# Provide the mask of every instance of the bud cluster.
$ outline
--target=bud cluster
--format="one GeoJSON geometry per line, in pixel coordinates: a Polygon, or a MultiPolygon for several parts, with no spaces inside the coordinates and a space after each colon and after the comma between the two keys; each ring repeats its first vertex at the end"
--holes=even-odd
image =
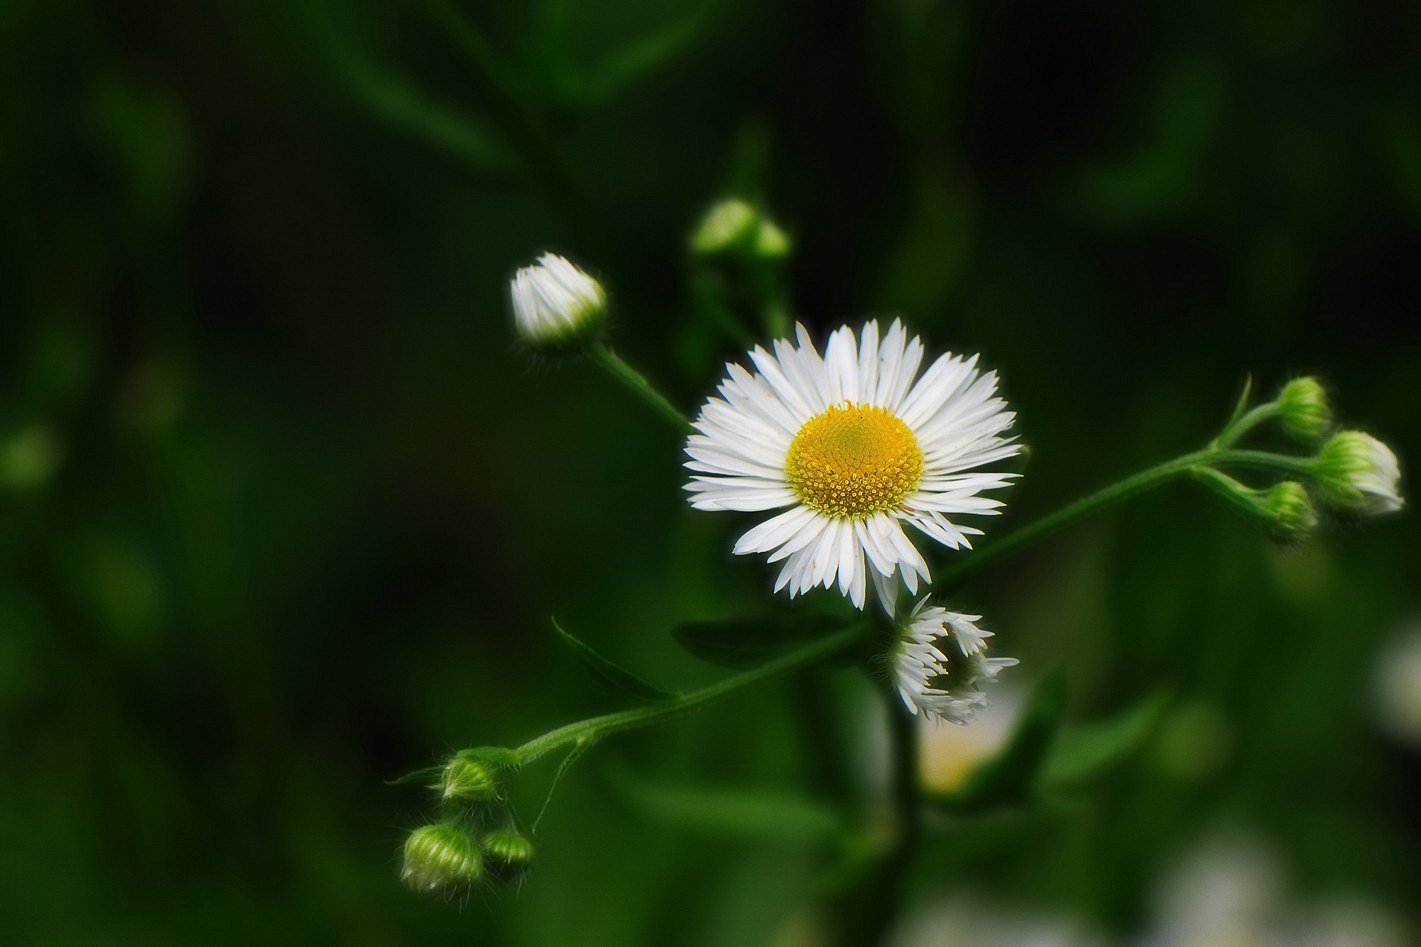
{"type": "Polygon", "coordinates": [[[709,209],[690,237],[690,246],[693,253],[706,257],[733,255],[751,260],[778,261],[789,255],[792,245],[788,235],[760,209],[746,201],[736,197],[720,201],[709,209]]]}
{"type": "Polygon", "coordinates": [[[1376,438],[1356,430],[1334,431],[1333,412],[1323,385],[1313,377],[1300,377],[1285,383],[1274,400],[1245,412],[1243,404],[1214,446],[1224,449],[1223,462],[1290,471],[1297,479],[1285,479],[1261,490],[1249,487],[1209,466],[1194,471],[1205,483],[1232,502],[1265,520],[1279,539],[1299,539],[1313,530],[1319,521],[1316,503],[1342,513],[1374,515],[1397,511],[1405,504],[1400,493],[1400,464],[1391,449],[1376,438]],[[1262,423],[1276,421],[1283,433],[1302,443],[1318,445],[1311,457],[1260,451],[1242,451],[1230,459],[1228,448],[1262,423]]]}
{"type": "Polygon", "coordinates": [[[507,883],[520,881],[533,860],[533,845],[516,827],[512,813],[505,801],[504,779],[517,763],[512,752],[503,748],[487,747],[459,751],[441,767],[438,780],[430,787],[437,795],[443,818],[417,828],[406,837],[403,850],[402,879],[412,890],[449,897],[465,894],[482,883],[507,883]]]}

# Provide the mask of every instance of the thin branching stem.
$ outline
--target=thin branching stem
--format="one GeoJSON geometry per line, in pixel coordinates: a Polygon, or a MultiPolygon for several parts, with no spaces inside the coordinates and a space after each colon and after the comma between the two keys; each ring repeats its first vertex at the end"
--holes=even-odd
{"type": "Polygon", "coordinates": [[[955,566],[941,572],[933,587],[941,590],[955,588],[985,569],[1076,523],[1116,505],[1182,477],[1192,476],[1203,470],[1220,467],[1245,467],[1278,471],[1305,478],[1311,476],[1312,469],[1310,459],[1255,450],[1223,449],[1211,447],[1172,459],[1115,482],[1052,513],[959,560],[955,566]]]}

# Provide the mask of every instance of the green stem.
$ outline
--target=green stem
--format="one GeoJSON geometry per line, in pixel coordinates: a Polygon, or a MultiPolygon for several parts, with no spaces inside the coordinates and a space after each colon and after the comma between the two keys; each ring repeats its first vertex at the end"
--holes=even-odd
{"type": "Polygon", "coordinates": [[[1255,407],[1228,425],[1211,444],[1212,448],[1221,450],[1228,448],[1256,426],[1277,415],[1280,409],[1275,401],[1255,407]]]}
{"type": "Polygon", "coordinates": [[[588,354],[592,361],[614,379],[651,406],[656,412],[669,421],[682,433],[692,428],[689,420],[640,373],[605,344],[599,342],[589,347],[588,354]]]}
{"type": "Polygon", "coordinates": [[[1215,452],[1212,462],[1219,465],[1248,467],[1283,472],[1306,478],[1313,477],[1313,463],[1311,458],[1304,458],[1272,453],[1268,451],[1229,449],[1215,452]]]}
{"type": "Polygon", "coordinates": [[[1008,535],[1002,539],[959,560],[956,566],[942,572],[933,587],[940,589],[955,587],[968,577],[1087,517],[1189,473],[1196,467],[1206,465],[1217,458],[1217,451],[1203,450],[1173,459],[1135,474],[1076,501],[1045,517],[1008,535]]]}
{"type": "MultiPolygon", "coordinates": [[[[1304,478],[1313,477],[1312,460],[1256,450],[1223,449],[1212,447],[1180,456],[1135,474],[1076,501],[1045,517],[962,559],[953,567],[941,572],[933,587],[940,590],[955,588],[970,576],[1089,516],[1183,476],[1193,476],[1211,467],[1246,467],[1277,471],[1304,478]]],[[[1245,415],[1240,425],[1247,422],[1249,415],[1245,415]]]]}
{"type": "Polygon", "coordinates": [[[682,714],[692,709],[727,696],[761,681],[816,664],[842,652],[863,641],[865,628],[854,626],[798,648],[755,668],[727,678],[701,689],[659,703],[595,717],[563,726],[525,743],[514,751],[520,764],[526,764],[567,745],[587,744],[615,732],[648,725],[682,714]]]}
{"type": "Polygon", "coordinates": [[[894,816],[891,840],[871,872],[842,905],[842,924],[839,931],[839,942],[856,947],[882,943],[891,930],[904,898],[905,881],[921,846],[923,834],[923,810],[920,778],[920,744],[918,719],[910,713],[890,683],[880,687],[887,703],[892,756],[891,799],[894,816]]]}

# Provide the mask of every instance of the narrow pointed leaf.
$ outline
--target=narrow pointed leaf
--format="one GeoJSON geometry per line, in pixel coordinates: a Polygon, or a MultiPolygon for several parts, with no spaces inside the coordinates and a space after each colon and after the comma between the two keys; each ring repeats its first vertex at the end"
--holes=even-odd
{"type": "Polygon", "coordinates": [[[654,686],[604,657],[560,626],[554,618],[552,624],[562,640],[584,663],[596,678],[608,687],[642,700],[651,701],[671,700],[674,695],[654,686]]]}
{"type": "Polygon", "coordinates": [[[711,663],[732,668],[746,668],[759,665],[796,646],[837,631],[847,624],[846,619],[830,616],[786,616],[685,622],[673,628],[672,633],[679,644],[696,656],[711,663]]]}
{"type": "Polygon", "coordinates": [[[1136,751],[1148,740],[1159,724],[1169,703],[1169,695],[1160,691],[1146,698],[1127,710],[1111,718],[1067,729],[1062,732],[1044,765],[1042,775],[1043,786],[1053,789],[1067,788],[1080,785],[1100,776],[1136,751]]]}

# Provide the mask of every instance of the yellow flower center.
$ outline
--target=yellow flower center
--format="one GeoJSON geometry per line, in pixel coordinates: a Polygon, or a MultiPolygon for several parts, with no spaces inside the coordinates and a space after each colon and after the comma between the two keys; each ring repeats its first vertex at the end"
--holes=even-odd
{"type": "Polygon", "coordinates": [[[850,404],[846,401],[808,419],[796,434],[786,455],[785,472],[792,488],[804,504],[831,517],[859,519],[897,507],[918,485],[922,472],[923,454],[910,428],[885,408],[850,404]]]}

